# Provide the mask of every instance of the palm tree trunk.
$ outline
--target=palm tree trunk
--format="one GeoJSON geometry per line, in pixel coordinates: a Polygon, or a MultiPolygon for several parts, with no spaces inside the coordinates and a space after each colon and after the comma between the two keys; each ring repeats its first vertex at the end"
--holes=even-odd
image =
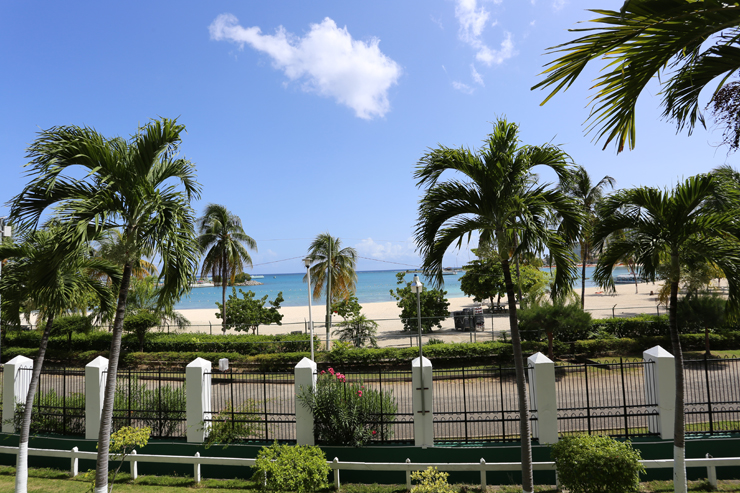
{"type": "Polygon", "coordinates": [[[332,263],[332,251],[331,238],[329,241],[328,257],[327,272],[327,281],[326,304],[326,350],[329,352],[330,348],[331,310],[331,285],[332,263]]]}
{"type": "Polygon", "coordinates": [[[224,255],[222,258],[221,272],[222,294],[222,331],[225,335],[227,329],[226,322],[225,312],[226,304],[226,289],[227,287],[225,278],[226,266],[226,258],[224,255]]]}
{"type": "Polygon", "coordinates": [[[669,315],[669,323],[672,348],[674,357],[676,388],[674,434],[674,491],[678,493],[687,493],[687,481],[685,463],[685,426],[684,403],[684,368],[682,351],[677,326],[677,302],[680,273],[680,267],[678,254],[671,254],[671,285],[669,315]]]}
{"type": "Polygon", "coordinates": [[[39,351],[34,361],[33,366],[31,379],[26,398],[24,411],[21,423],[16,470],[16,476],[15,491],[18,493],[27,493],[28,467],[28,445],[30,433],[30,427],[32,415],[33,403],[36,394],[50,331],[55,316],[49,316],[41,341],[39,351]]]}
{"type": "Polygon", "coordinates": [[[584,242],[581,246],[582,250],[581,254],[582,258],[582,271],[581,276],[582,280],[581,301],[581,307],[583,311],[585,308],[585,294],[586,274],[587,252],[587,246],[584,242]]]}
{"type": "MultiPolygon", "coordinates": [[[[522,475],[522,487],[524,492],[529,493],[534,492],[533,485],[532,452],[531,448],[529,412],[523,360],[523,355],[518,327],[514,285],[512,280],[508,258],[502,257],[502,266],[509,305],[509,316],[511,337],[516,374],[516,381],[520,414],[520,428],[522,475]]],[[[500,248],[500,252],[507,252],[507,249],[500,248]]]]}
{"type": "Polygon", "coordinates": [[[105,389],[103,407],[101,415],[98,445],[94,493],[107,493],[110,437],[111,433],[118,362],[120,357],[121,339],[132,268],[131,261],[127,261],[124,268],[119,291],[118,302],[113,327],[110,356],[105,389]]]}

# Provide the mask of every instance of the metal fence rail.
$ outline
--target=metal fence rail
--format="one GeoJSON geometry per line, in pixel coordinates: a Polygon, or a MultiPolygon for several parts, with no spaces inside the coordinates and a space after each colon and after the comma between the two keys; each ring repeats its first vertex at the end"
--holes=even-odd
{"type": "Polygon", "coordinates": [[[649,387],[645,388],[645,370],[650,371],[652,362],[625,362],[621,357],[619,361],[601,364],[578,364],[560,365],[556,367],[556,391],[558,406],[558,429],[560,437],[583,433],[625,437],[648,436],[654,434],[649,431],[649,419],[657,414],[656,403],[647,400],[648,396],[654,396],[652,389],[652,378],[647,378],[649,387]]]}
{"type": "Polygon", "coordinates": [[[212,381],[212,416],[203,421],[213,427],[229,427],[221,430],[230,433],[236,440],[283,441],[296,441],[294,375],[290,373],[210,373],[212,381]]]}
{"type": "MultiPolygon", "coordinates": [[[[151,371],[118,370],[117,375],[113,414],[113,428],[118,429],[124,426],[144,427],[150,426],[152,438],[186,438],[186,414],[185,371],[164,371],[160,369],[151,371]]],[[[103,378],[107,378],[107,372],[104,372],[103,378]]]]}
{"type": "Polygon", "coordinates": [[[714,434],[740,431],[740,359],[734,358],[713,358],[705,356],[702,360],[684,360],[686,433],[695,433],[714,434]]]}
{"type": "MultiPolygon", "coordinates": [[[[84,369],[69,369],[65,368],[57,369],[42,369],[39,379],[38,389],[34,398],[31,428],[31,433],[56,434],[77,436],[85,434],[85,405],[84,382],[84,369]]],[[[32,368],[20,368],[18,376],[22,386],[30,384],[32,373],[32,368]]],[[[16,419],[19,424],[24,407],[22,404],[16,411],[16,419]]]]}
{"type": "Polygon", "coordinates": [[[519,408],[515,372],[515,368],[490,367],[470,369],[434,369],[434,434],[436,442],[508,441],[519,440],[519,408]]]}

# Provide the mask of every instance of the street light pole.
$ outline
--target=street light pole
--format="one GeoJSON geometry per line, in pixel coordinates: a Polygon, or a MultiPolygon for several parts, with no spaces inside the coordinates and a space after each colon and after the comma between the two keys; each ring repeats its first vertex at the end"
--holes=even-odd
{"type": "Polygon", "coordinates": [[[420,307],[420,296],[423,289],[423,284],[415,273],[411,287],[413,292],[416,292],[417,296],[417,309],[418,331],[419,357],[419,372],[420,380],[421,402],[421,412],[423,416],[426,412],[425,399],[424,370],[423,363],[422,340],[421,310],[420,307]]]}
{"type": "Polygon", "coordinates": [[[310,271],[311,259],[307,257],[304,260],[304,264],[307,270],[308,292],[309,321],[310,333],[310,344],[311,360],[315,362],[314,355],[314,328],[312,318],[312,311],[311,280],[310,271]]]}

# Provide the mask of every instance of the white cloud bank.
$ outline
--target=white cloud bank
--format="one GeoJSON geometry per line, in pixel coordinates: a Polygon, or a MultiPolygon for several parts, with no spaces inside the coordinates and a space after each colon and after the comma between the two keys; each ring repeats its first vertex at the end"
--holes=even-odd
{"type": "Polygon", "coordinates": [[[377,242],[371,238],[367,238],[362,240],[354,246],[360,256],[374,258],[382,260],[386,260],[413,259],[417,264],[418,258],[415,252],[415,244],[410,237],[406,242],[399,243],[383,242],[384,243],[377,242]]]}
{"type": "Polygon", "coordinates": [[[283,71],[291,81],[302,80],[304,90],[332,98],[353,110],[358,117],[368,119],[384,116],[390,109],[388,90],[401,76],[401,67],[379,50],[379,39],[373,38],[367,42],[354,40],[346,28],[338,28],[335,22],[327,17],[319,24],[311,24],[309,32],[302,38],[287,32],[281,25],[273,35],[262,33],[259,27],[242,27],[236,17],[230,14],[220,14],[209,27],[211,40],[226,40],[239,44],[242,48],[246,43],[254,49],[270,56],[274,67],[283,71]]]}
{"type": "Polygon", "coordinates": [[[459,31],[459,38],[476,50],[476,59],[481,62],[489,66],[493,64],[500,64],[515,55],[514,45],[512,41],[510,33],[505,32],[505,39],[501,42],[500,49],[492,49],[484,43],[482,36],[490,14],[483,6],[478,7],[477,0],[457,0],[455,10],[455,16],[458,20],[460,26],[459,31]]]}

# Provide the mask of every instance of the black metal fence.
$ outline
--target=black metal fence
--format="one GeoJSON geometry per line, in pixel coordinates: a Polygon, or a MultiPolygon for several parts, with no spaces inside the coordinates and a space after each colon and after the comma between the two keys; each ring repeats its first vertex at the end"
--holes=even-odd
{"type": "MultiPolygon", "coordinates": [[[[186,438],[186,408],[185,371],[165,371],[161,370],[145,371],[119,370],[117,374],[113,414],[113,427],[115,431],[124,426],[151,427],[151,438],[186,438]]],[[[107,378],[107,372],[103,372],[103,379],[107,378]]]]}
{"type": "Polygon", "coordinates": [[[686,433],[717,434],[740,431],[740,359],[734,358],[705,358],[698,360],[688,360],[684,361],[686,433]]]}
{"type": "Polygon", "coordinates": [[[293,373],[210,373],[212,385],[212,416],[203,421],[222,434],[228,434],[233,440],[282,441],[296,441],[295,414],[295,398],[294,377],[293,373]]]}
{"type": "Polygon", "coordinates": [[[519,421],[519,407],[514,368],[492,367],[490,368],[433,369],[434,383],[434,434],[436,442],[516,441],[520,438],[519,421]]]}
{"type": "Polygon", "coordinates": [[[625,362],[621,357],[619,361],[595,364],[591,363],[562,365],[556,366],[556,391],[558,406],[558,427],[559,437],[583,433],[625,437],[649,436],[657,433],[650,432],[649,419],[657,415],[657,409],[654,400],[653,378],[645,379],[645,371],[651,372],[653,363],[641,361],[625,362]]]}
{"type": "MultiPolygon", "coordinates": [[[[43,369],[39,378],[38,388],[34,400],[31,427],[31,434],[54,434],[78,436],[85,434],[85,418],[84,369],[43,369]]],[[[24,388],[31,383],[32,368],[20,368],[18,374],[20,385],[24,388]]],[[[16,408],[15,419],[16,430],[20,428],[20,422],[25,405],[16,408]]]]}

